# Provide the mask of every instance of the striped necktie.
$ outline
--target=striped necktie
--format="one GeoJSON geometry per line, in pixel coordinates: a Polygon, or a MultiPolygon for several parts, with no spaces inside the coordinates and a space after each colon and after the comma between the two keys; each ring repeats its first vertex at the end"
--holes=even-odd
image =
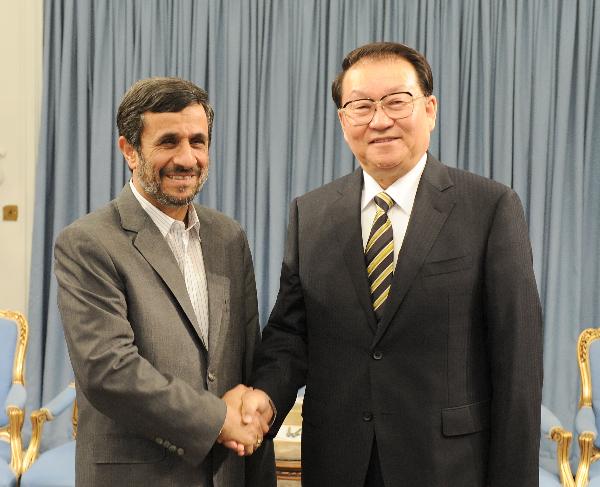
{"type": "Polygon", "coordinates": [[[374,221],[365,251],[367,270],[373,307],[378,321],[382,318],[384,305],[390,290],[394,266],[394,246],[392,225],[387,213],[395,202],[387,193],[381,192],[373,198],[377,207],[374,221]]]}

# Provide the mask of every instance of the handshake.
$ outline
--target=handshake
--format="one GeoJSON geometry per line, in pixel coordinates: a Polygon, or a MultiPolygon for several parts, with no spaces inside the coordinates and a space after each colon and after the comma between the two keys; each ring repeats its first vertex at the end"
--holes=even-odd
{"type": "Polygon", "coordinates": [[[241,384],[226,393],[223,397],[227,407],[225,421],[218,437],[217,442],[234,451],[240,456],[250,455],[261,446],[264,434],[268,433],[274,414],[272,404],[266,393],[261,390],[248,387],[241,384]]]}

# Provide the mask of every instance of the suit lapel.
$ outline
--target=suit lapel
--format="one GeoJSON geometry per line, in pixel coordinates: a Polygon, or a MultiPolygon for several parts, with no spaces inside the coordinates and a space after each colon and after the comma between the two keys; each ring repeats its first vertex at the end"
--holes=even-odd
{"type": "Polygon", "coordinates": [[[453,185],[446,168],[429,154],[428,160],[419,184],[407,230],[398,258],[388,300],[385,306],[384,314],[377,330],[373,345],[379,341],[389,326],[393,317],[411,286],[441,229],[453,208],[455,203],[451,191],[444,192],[453,185]]]}
{"type": "Polygon", "coordinates": [[[339,190],[341,197],[332,204],[334,222],[337,238],[344,257],[347,269],[351,277],[358,301],[366,316],[370,327],[374,333],[377,327],[371,301],[362,240],[360,206],[360,202],[362,187],[362,170],[358,169],[347,180],[346,185],[339,190]]]}
{"type": "Polygon", "coordinates": [[[223,322],[223,308],[228,305],[229,295],[229,280],[225,276],[224,266],[225,262],[225,252],[220,228],[209,213],[196,204],[196,209],[200,222],[200,234],[205,272],[208,290],[209,314],[209,358],[221,356],[221,350],[224,344],[220,338],[227,324],[223,322]]]}
{"type": "Polygon", "coordinates": [[[158,274],[172,293],[193,327],[200,341],[202,343],[199,325],[186,287],[184,278],[170,248],[161,233],[152,220],[143,209],[133,194],[127,183],[116,201],[121,220],[122,227],[137,234],[133,241],[134,247],[139,251],[149,264],[158,274]]]}

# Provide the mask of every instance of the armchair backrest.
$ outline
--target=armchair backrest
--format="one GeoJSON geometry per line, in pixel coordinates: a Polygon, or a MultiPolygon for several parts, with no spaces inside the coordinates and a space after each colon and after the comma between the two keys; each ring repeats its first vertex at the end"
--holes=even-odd
{"type": "Polygon", "coordinates": [[[3,405],[6,398],[13,383],[24,384],[24,365],[28,331],[26,321],[22,314],[12,311],[0,310],[0,407],[0,426],[6,425],[8,421],[3,405]]]}
{"type": "Polygon", "coordinates": [[[596,424],[600,425],[600,328],[590,328],[583,331],[580,335],[578,342],[578,361],[580,370],[581,382],[581,390],[579,406],[588,406],[592,407],[596,420],[596,424]]]}

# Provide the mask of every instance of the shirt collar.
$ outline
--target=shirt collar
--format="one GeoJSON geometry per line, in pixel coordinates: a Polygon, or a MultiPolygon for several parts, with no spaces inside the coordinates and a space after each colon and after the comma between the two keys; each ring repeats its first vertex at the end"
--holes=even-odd
{"type": "Polygon", "coordinates": [[[425,153],[414,167],[408,172],[397,180],[385,190],[383,190],[373,177],[363,170],[363,177],[364,183],[361,202],[361,212],[369,204],[378,193],[385,191],[395,202],[395,204],[405,212],[410,215],[420,179],[426,164],[427,154],[425,153]]]}
{"type": "MultiPolygon", "coordinates": [[[[179,221],[169,216],[153,205],[138,192],[132,180],[129,181],[130,187],[134,195],[144,210],[156,225],[163,236],[166,237],[173,225],[178,223],[179,221]]],[[[191,230],[198,234],[199,234],[199,220],[194,205],[190,204],[188,207],[187,217],[188,223],[186,230],[191,230]]]]}

